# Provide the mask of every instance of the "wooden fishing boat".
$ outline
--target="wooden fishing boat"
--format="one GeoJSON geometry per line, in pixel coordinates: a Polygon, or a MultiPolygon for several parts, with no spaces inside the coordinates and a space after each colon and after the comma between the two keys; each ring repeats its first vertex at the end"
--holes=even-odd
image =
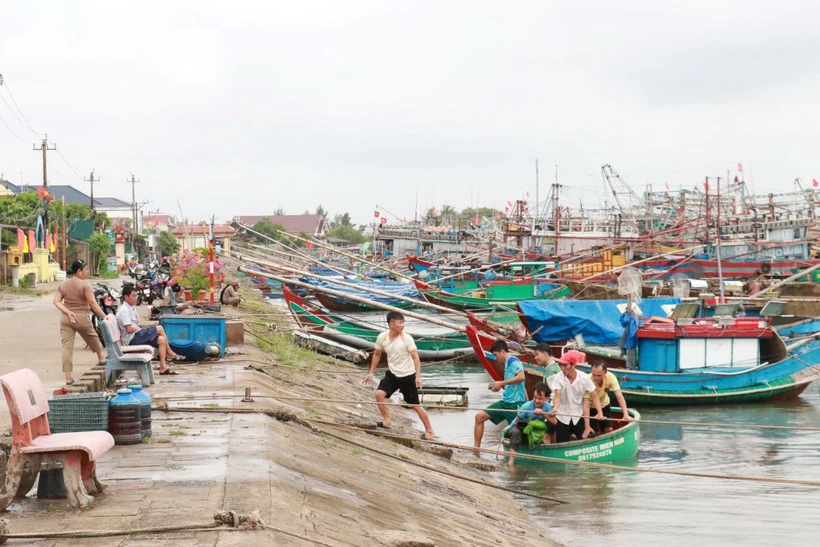
{"type": "Polygon", "coordinates": [[[539,278],[536,274],[545,267],[544,263],[513,263],[506,267],[508,272],[504,279],[482,283],[479,288],[468,288],[458,292],[448,293],[420,280],[415,280],[416,287],[424,299],[431,303],[457,310],[466,310],[487,311],[499,306],[513,308],[519,300],[547,300],[558,299],[570,296],[571,292],[566,286],[539,278]]]}
{"type": "MultiPolygon", "coordinates": [[[[283,294],[289,310],[300,325],[310,332],[319,332],[328,337],[359,349],[372,350],[378,335],[387,329],[362,323],[331,314],[304,300],[288,287],[283,287],[283,294]]],[[[427,334],[407,332],[413,337],[419,351],[419,355],[422,360],[439,360],[473,354],[464,333],[456,331],[447,331],[427,334]]]]}
{"type": "MultiPolygon", "coordinates": [[[[796,397],[820,376],[820,349],[820,320],[809,320],[774,330],[770,319],[777,314],[763,309],[761,317],[731,317],[731,308],[720,312],[728,314],[707,318],[693,318],[688,313],[676,313],[674,320],[650,318],[638,326],[637,370],[629,370],[616,344],[620,335],[617,329],[606,329],[608,318],[599,313],[589,331],[591,338],[611,336],[615,339],[596,338],[605,342],[603,346],[586,345],[578,348],[587,353],[587,363],[603,361],[617,378],[629,405],[672,405],[742,403],[796,397]]],[[[500,379],[500,371],[486,345],[494,338],[468,325],[467,335],[481,363],[494,379],[500,379]]],[[[536,367],[524,365],[528,388],[539,381],[536,367]]],[[[523,302],[519,307],[531,329],[537,323],[528,309],[533,307],[523,302]]],[[[538,342],[556,341],[544,330],[538,330],[533,337],[538,342]]],[[[531,361],[531,352],[522,347],[522,360],[531,361]]],[[[588,372],[589,366],[585,365],[578,368],[588,372]]],[[[563,332],[558,338],[568,339],[563,332]]]]}
{"type": "MultiPolygon", "coordinates": [[[[365,304],[338,297],[317,291],[313,295],[320,304],[328,310],[343,313],[352,313],[372,311],[378,311],[378,308],[365,304]]],[[[390,300],[389,305],[402,309],[407,309],[413,307],[414,303],[401,300],[390,300]]]]}
{"type": "MultiPolygon", "coordinates": [[[[531,449],[525,442],[518,451],[519,454],[532,455],[552,458],[565,461],[586,462],[608,462],[628,460],[632,460],[636,457],[640,444],[640,414],[630,407],[629,413],[635,420],[631,422],[613,421],[613,431],[586,439],[580,439],[564,443],[540,444],[531,449]]],[[[623,414],[619,407],[612,407],[612,417],[616,419],[622,418],[623,414]]],[[[545,462],[523,459],[517,459],[516,463],[544,464],[545,462]]],[[[509,450],[509,440],[502,437],[502,444],[505,450],[509,450]]]]}

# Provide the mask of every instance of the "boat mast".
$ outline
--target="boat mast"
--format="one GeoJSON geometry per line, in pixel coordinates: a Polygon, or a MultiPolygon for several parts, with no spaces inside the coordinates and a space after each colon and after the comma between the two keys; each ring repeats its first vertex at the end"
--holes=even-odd
{"type": "Polygon", "coordinates": [[[539,203],[539,175],[538,158],[535,158],[535,171],[536,193],[535,192],[536,200],[534,212],[532,221],[531,238],[531,249],[536,246],[535,229],[538,224],[538,217],[540,216],[539,203]]]}
{"type": "MultiPolygon", "coordinates": [[[[716,226],[717,248],[717,264],[719,288],[720,303],[724,303],[724,290],[722,272],[722,261],[721,256],[722,252],[721,239],[720,214],[721,213],[720,190],[720,177],[717,177],[717,205],[716,226]]],[[[707,179],[707,185],[708,183],[708,177],[707,179]]]]}

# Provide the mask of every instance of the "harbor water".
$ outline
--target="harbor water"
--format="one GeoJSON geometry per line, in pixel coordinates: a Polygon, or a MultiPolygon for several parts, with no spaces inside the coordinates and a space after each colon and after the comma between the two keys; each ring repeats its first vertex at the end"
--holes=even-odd
{"type": "MultiPolygon", "coordinates": [[[[809,486],[680,476],[551,464],[520,463],[512,471],[500,464],[493,478],[506,486],[568,502],[560,505],[518,495],[520,503],[551,530],[554,538],[570,546],[605,545],[609,547],[647,545],[719,546],[726,545],[817,545],[820,541],[820,486],[809,486]]],[[[820,482],[820,431],[770,430],[755,428],[642,424],[641,448],[635,461],[617,463],[638,468],[741,476],[790,478],[820,482]]],[[[688,421],[820,427],[820,382],[815,382],[797,400],[761,404],[674,408],[637,407],[644,420],[688,421]]],[[[469,387],[469,407],[483,407],[500,397],[488,389],[489,376],[482,368],[441,365],[423,368],[424,385],[469,387]]],[[[431,420],[437,435],[446,441],[472,445],[474,411],[431,410],[431,420]]],[[[500,427],[487,422],[483,447],[500,449],[498,442],[500,427]]],[[[500,457],[483,455],[494,460],[500,457]]]]}

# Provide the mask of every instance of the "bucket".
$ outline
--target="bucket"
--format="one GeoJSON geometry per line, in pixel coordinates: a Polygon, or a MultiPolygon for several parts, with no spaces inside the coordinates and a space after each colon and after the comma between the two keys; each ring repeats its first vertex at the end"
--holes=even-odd
{"type": "Polygon", "coordinates": [[[140,402],[141,408],[141,434],[143,438],[150,438],[152,435],[151,423],[152,425],[151,412],[151,407],[152,399],[150,395],[144,391],[142,385],[135,384],[127,386],[132,392],[132,396],[140,402]]]}
{"type": "Polygon", "coordinates": [[[142,435],[141,431],[142,423],[142,411],[140,401],[133,397],[131,389],[123,388],[117,391],[117,395],[109,403],[109,411],[108,430],[115,440],[115,444],[120,445],[138,444],[142,442],[142,435]]]}
{"type": "Polygon", "coordinates": [[[37,492],[37,498],[42,499],[59,499],[66,498],[66,492],[62,467],[59,464],[55,465],[43,465],[40,471],[37,492]]]}

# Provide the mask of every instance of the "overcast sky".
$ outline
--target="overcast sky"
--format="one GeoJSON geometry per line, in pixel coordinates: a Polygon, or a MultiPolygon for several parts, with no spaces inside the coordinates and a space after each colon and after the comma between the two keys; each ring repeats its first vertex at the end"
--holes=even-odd
{"type": "MultiPolygon", "coordinates": [[[[82,178],[94,167],[104,177],[95,194],[131,200],[130,173],[139,178],[137,201],[151,201],[145,208],[178,215],[177,199],[188,219],[271,213],[279,206],[294,215],[321,204],[332,213],[350,212],[355,223],[370,222],[376,204],[400,218],[429,206],[500,206],[535,190],[534,158],[540,158],[542,200],[558,171],[563,203],[593,207],[605,200],[600,165],[611,163],[634,188],[696,185],[706,176],[724,176],[741,161],[757,192],[792,189],[795,177],[820,179],[817,131],[820,126],[819,7],[813,2],[698,1],[676,2],[418,2],[337,0],[324,2],[6,2],[0,9],[0,72],[7,82],[0,93],[11,105],[9,90],[35,132],[48,133],[66,159],[50,151],[50,182],[89,190],[82,178]]],[[[0,116],[21,139],[0,122],[0,171],[12,182],[41,183],[41,156],[31,149],[36,137],[0,101],[0,116]]]]}

